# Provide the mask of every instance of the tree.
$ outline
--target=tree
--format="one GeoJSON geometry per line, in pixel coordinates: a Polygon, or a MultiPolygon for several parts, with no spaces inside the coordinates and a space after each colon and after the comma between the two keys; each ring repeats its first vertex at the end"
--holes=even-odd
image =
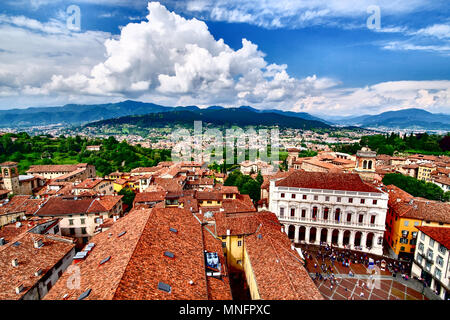
{"type": "Polygon", "coordinates": [[[136,196],[134,191],[128,188],[123,188],[123,189],[119,191],[118,195],[123,195],[122,202],[127,205],[130,209],[132,207],[135,197],[136,196]]]}
{"type": "Polygon", "coordinates": [[[258,171],[258,174],[255,180],[258,182],[260,186],[263,184],[264,180],[263,175],[262,177],[261,171],[258,171]]]}
{"type": "Polygon", "coordinates": [[[384,185],[394,185],[412,195],[415,197],[420,197],[432,200],[445,201],[445,196],[443,190],[438,186],[432,183],[428,183],[411,177],[400,174],[395,173],[393,174],[386,174],[382,181],[384,185]]]}

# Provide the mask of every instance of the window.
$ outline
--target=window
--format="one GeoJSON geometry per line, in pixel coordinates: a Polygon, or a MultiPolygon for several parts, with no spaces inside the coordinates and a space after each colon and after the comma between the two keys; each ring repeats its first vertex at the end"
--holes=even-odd
{"type": "Polygon", "coordinates": [[[71,228],[69,229],[70,235],[75,235],[75,228],[71,228]]]}
{"type": "Polygon", "coordinates": [[[82,234],[86,234],[86,229],[84,226],[82,229],[81,227],[81,232],[82,234]]]}
{"type": "Polygon", "coordinates": [[[364,217],[364,215],[363,214],[359,214],[358,221],[359,223],[363,223],[364,217]]]}
{"type": "Polygon", "coordinates": [[[226,248],[226,242],[222,242],[222,248],[226,248]]]}
{"type": "Polygon", "coordinates": [[[313,207],[312,218],[315,219],[317,218],[318,210],[318,208],[317,207],[313,207]]]}
{"type": "Polygon", "coordinates": [[[349,203],[353,203],[353,198],[349,198],[348,201],[349,203]]]}
{"type": "Polygon", "coordinates": [[[415,239],[411,239],[410,241],[410,245],[416,245],[416,241],[418,240],[415,239]]]}
{"type": "Polygon", "coordinates": [[[360,202],[362,204],[366,203],[365,202],[365,199],[361,199],[360,202]]]}
{"type": "Polygon", "coordinates": [[[324,210],[323,219],[326,220],[328,219],[329,212],[329,208],[327,207],[325,207],[324,210]]]}
{"type": "Polygon", "coordinates": [[[441,272],[440,269],[436,268],[435,269],[435,277],[440,280],[441,276],[441,272]]]}
{"type": "Polygon", "coordinates": [[[416,227],[419,226],[419,222],[414,222],[414,226],[416,227]]]}
{"type": "Polygon", "coordinates": [[[318,196],[316,195],[314,195],[314,200],[318,200],[318,196]]]}
{"type": "Polygon", "coordinates": [[[429,245],[430,247],[434,247],[435,241],[434,240],[430,238],[429,245]]]}
{"type": "Polygon", "coordinates": [[[242,246],[242,240],[239,240],[237,244],[239,248],[240,247],[242,246]]]}
{"type": "Polygon", "coordinates": [[[377,200],[373,200],[373,205],[376,205],[377,204],[377,200]]]}
{"type": "Polygon", "coordinates": [[[347,215],[347,222],[351,222],[352,216],[351,212],[350,214],[349,212],[347,215]]]}
{"type": "Polygon", "coordinates": [[[283,194],[282,192],[280,196],[282,197],[280,198],[282,198],[286,197],[285,196],[284,192],[283,194]]]}
{"type": "Polygon", "coordinates": [[[412,233],[412,238],[415,239],[417,238],[417,232],[412,232],[411,235],[412,233]]]}
{"type": "Polygon", "coordinates": [[[424,245],[421,241],[418,246],[419,251],[423,252],[424,248],[424,245]]]}
{"type": "Polygon", "coordinates": [[[330,201],[330,197],[328,196],[326,196],[325,199],[325,201],[330,201]]]}
{"type": "Polygon", "coordinates": [[[69,225],[73,225],[74,223],[73,224],[73,219],[69,219],[69,225]]]}
{"type": "Polygon", "coordinates": [[[291,217],[295,217],[295,208],[291,208],[291,217]]]}
{"type": "Polygon", "coordinates": [[[282,206],[280,209],[280,217],[283,218],[284,216],[284,209],[282,206]]]}
{"type": "Polygon", "coordinates": [[[409,225],[409,221],[407,220],[404,221],[404,226],[408,226],[409,225]]]}
{"type": "Polygon", "coordinates": [[[440,256],[438,255],[436,259],[436,263],[440,266],[443,267],[444,259],[440,256]]]}
{"type": "Polygon", "coordinates": [[[433,258],[433,250],[429,249],[428,248],[427,254],[427,258],[430,260],[434,259],[433,258]]]}
{"type": "Polygon", "coordinates": [[[400,243],[407,244],[408,244],[408,239],[406,238],[400,238],[400,243]]]}
{"type": "Polygon", "coordinates": [[[293,193],[291,196],[292,199],[295,199],[296,197],[295,193],[294,195],[293,193]]]}
{"type": "Polygon", "coordinates": [[[405,251],[405,247],[403,246],[401,246],[400,249],[400,251],[405,251]]]}
{"type": "Polygon", "coordinates": [[[304,201],[305,200],[307,199],[307,195],[303,195],[302,197],[304,201]]]}
{"type": "Polygon", "coordinates": [[[304,218],[306,217],[306,210],[304,209],[302,209],[301,217],[304,218]]]}
{"type": "Polygon", "coordinates": [[[84,219],[80,219],[81,224],[85,224],[85,219],[83,218],[84,219]]]}
{"type": "Polygon", "coordinates": [[[402,232],[402,237],[407,238],[409,234],[409,231],[405,230],[402,230],[401,234],[402,232]]]}
{"type": "Polygon", "coordinates": [[[423,260],[423,259],[422,255],[418,255],[417,258],[418,263],[421,264],[422,264],[423,260]]]}
{"type": "Polygon", "coordinates": [[[421,233],[421,238],[420,236],[421,240],[425,240],[425,234],[423,233],[421,233]]]}
{"type": "Polygon", "coordinates": [[[241,260],[237,260],[237,264],[242,264],[242,261],[241,260]]]}
{"type": "Polygon", "coordinates": [[[446,249],[441,243],[439,246],[438,252],[439,250],[439,254],[440,253],[445,255],[446,251],[446,249]]]}
{"type": "Polygon", "coordinates": [[[338,207],[335,212],[335,221],[340,221],[340,213],[341,211],[338,207]]]}
{"type": "Polygon", "coordinates": [[[339,202],[341,202],[341,197],[337,197],[336,201],[339,202]]]}
{"type": "Polygon", "coordinates": [[[376,217],[377,216],[373,215],[372,214],[370,222],[371,224],[375,224],[376,218],[376,217]]]}

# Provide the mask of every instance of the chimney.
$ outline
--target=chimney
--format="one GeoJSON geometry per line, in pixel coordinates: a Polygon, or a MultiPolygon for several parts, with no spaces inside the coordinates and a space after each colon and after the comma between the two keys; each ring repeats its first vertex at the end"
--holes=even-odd
{"type": "Polygon", "coordinates": [[[19,263],[18,264],[18,260],[16,257],[14,260],[13,258],[11,262],[13,267],[18,267],[19,263]]]}
{"type": "Polygon", "coordinates": [[[15,288],[16,294],[20,294],[22,292],[23,288],[23,284],[21,284],[15,288]]]}
{"type": "Polygon", "coordinates": [[[230,236],[231,232],[230,229],[227,229],[227,236],[230,236]]]}
{"type": "Polygon", "coordinates": [[[39,248],[43,246],[43,242],[42,239],[39,239],[34,241],[34,246],[35,248],[39,248]]]}
{"type": "Polygon", "coordinates": [[[34,275],[37,277],[39,277],[42,273],[42,269],[39,269],[35,271],[34,275]]]}

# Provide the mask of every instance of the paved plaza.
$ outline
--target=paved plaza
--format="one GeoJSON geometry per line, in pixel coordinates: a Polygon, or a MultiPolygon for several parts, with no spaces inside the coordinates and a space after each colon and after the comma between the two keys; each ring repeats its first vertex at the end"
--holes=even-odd
{"type": "Polygon", "coordinates": [[[307,258],[307,269],[325,299],[334,300],[429,300],[422,292],[422,286],[415,280],[403,280],[401,274],[397,274],[395,278],[388,269],[382,271],[379,267],[375,267],[375,272],[361,263],[352,263],[347,267],[337,262],[332,263],[329,259],[317,259],[314,253],[307,258]],[[321,265],[326,265],[326,268],[332,268],[325,272],[321,269],[321,265]],[[326,278],[321,279],[316,277],[317,272],[326,278]],[[330,282],[330,275],[334,273],[334,280],[330,282]]]}

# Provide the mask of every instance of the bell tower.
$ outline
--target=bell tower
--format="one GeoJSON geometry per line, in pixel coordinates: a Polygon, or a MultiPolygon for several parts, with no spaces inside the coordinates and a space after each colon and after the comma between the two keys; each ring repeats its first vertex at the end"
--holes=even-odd
{"type": "Polygon", "coordinates": [[[6,190],[10,190],[12,193],[16,194],[20,194],[19,174],[18,172],[17,163],[15,162],[6,162],[0,164],[0,167],[3,178],[3,183],[6,190]]]}
{"type": "Polygon", "coordinates": [[[360,175],[362,179],[373,179],[376,173],[376,159],[377,153],[368,148],[364,147],[356,153],[356,162],[355,171],[360,175]]]}

